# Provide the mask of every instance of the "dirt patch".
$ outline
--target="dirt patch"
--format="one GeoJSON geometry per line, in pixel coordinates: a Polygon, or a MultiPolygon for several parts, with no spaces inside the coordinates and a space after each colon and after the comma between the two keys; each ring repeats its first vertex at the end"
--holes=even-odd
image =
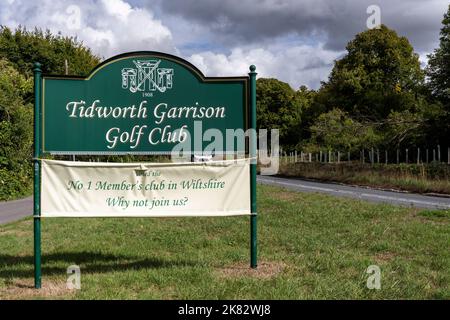
{"type": "Polygon", "coordinates": [[[287,265],[282,262],[263,261],[259,263],[257,268],[253,269],[249,267],[248,263],[238,263],[222,268],[217,269],[217,276],[224,278],[249,277],[261,279],[269,279],[274,277],[278,275],[284,271],[287,265]]]}
{"type": "Polygon", "coordinates": [[[67,289],[66,282],[64,281],[57,281],[49,280],[43,281],[41,289],[35,289],[33,280],[15,280],[11,283],[5,288],[0,288],[0,300],[5,299],[7,300],[12,299],[35,299],[46,298],[57,299],[66,298],[72,296],[75,292],[72,290],[67,289]]]}
{"type": "Polygon", "coordinates": [[[375,257],[376,261],[381,262],[389,262],[395,258],[396,256],[397,255],[391,252],[379,252],[381,253],[377,253],[375,257]]]}
{"type": "Polygon", "coordinates": [[[281,193],[274,194],[277,200],[294,200],[298,198],[298,193],[290,192],[279,192],[281,193]]]}

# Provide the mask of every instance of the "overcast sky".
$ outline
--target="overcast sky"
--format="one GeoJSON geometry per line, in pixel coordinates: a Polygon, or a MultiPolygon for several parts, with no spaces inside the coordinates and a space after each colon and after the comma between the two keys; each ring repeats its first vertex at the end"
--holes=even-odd
{"type": "Polygon", "coordinates": [[[0,24],[13,28],[22,25],[32,29],[36,26],[66,35],[76,36],[101,57],[106,58],[123,52],[141,50],[161,51],[179,55],[195,64],[208,76],[243,75],[247,73],[249,64],[256,64],[259,76],[274,77],[287,82],[295,89],[304,84],[317,90],[322,80],[326,80],[335,60],[345,52],[345,45],[359,32],[367,30],[367,20],[372,13],[366,13],[369,5],[377,5],[381,11],[381,22],[394,29],[400,34],[408,37],[424,63],[428,54],[438,45],[442,18],[448,7],[449,0],[239,0],[33,0],[0,0],[0,24]]]}

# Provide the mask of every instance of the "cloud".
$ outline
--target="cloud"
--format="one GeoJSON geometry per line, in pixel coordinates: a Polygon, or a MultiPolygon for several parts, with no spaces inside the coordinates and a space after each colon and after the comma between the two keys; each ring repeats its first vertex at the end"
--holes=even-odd
{"type": "Polygon", "coordinates": [[[243,49],[239,48],[233,49],[229,55],[214,53],[210,51],[202,52],[191,55],[188,59],[207,75],[227,76],[234,75],[242,75],[248,72],[251,64],[256,64],[258,77],[274,77],[290,84],[294,89],[298,89],[302,85],[306,85],[311,88],[317,89],[321,81],[326,79],[333,65],[334,59],[343,53],[327,50],[320,46],[314,46],[302,45],[282,49],[275,47],[271,47],[267,49],[258,48],[248,49],[243,49]]]}
{"type": "MultiPolygon", "coordinates": [[[[176,15],[181,18],[201,24],[211,32],[211,41],[218,41],[231,46],[269,41],[293,33],[300,37],[309,38],[318,34],[323,35],[325,48],[335,50],[343,50],[347,42],[353,38],[356,33],[366,30],[366,22],[369,16],[366,11],[369,5],[376,4],[381,8],[381,22],[396,30],[401,34],[408,37],[419,52],[432,50],[436,45],[438,40],[438,34],[442,17],[448,6],[448,0],[404,0],[400,1],[384,0],[372,1],[374,0],[267,0],[255,1],[232,0],[222,1],[200,0],[173,0],[169,1],[160,1],[161,10],[167,14],[176,15]]],[[[155,1],[142,1],[150,5],[155,1]]]]}
{"type": "Polygon", "coordinates": [[[96,53],[100,54],[106,58],[122,52],[140,50],[152,50],[177,53],[173,40],[171,31],[160,20],[156,19],[152,11],[147,9],[133,7],[128,3],[122,0],[89,0],[76,2],[44,0],[40,1],[8,0],[0,6],[0,23],[9,27],[15,28],[20,25],[30,28],[39,27],[43,29],[49,29],[53,32],[60,32],[64,35],[76,36],[96,53]]]}
{"type": "Polygon", "coordinates": [[[321,81],[326,80],[334,60],[342,55],[348,42],[358,33],[367,29],[366,22],[369,16],[366,11],[369,5],[376,4],[381,8],[381,21],[409,39],[425,65],[426,57],[438,44],[442,17],[448,6],[448,0],[404,0],[400,1],[384,0],[276,0],[88,0],[81,1],[65,0],[56,1],[50,0],[31,1],[25,0],[0,0],[0,24],[14,28],[21,24],[31,29],[36,26],[66,35],[76,36],[96,53],[106,58],[119,53],[138,50],[149,50],[167,52],[182,56],[195,64],[208,76],[229,75],[242,75],[247,73],[249,64],[256,64],[259,76],[276,77],[291,84],[293,88],[305,84],[312,88],[318,88],[321,81]]]}

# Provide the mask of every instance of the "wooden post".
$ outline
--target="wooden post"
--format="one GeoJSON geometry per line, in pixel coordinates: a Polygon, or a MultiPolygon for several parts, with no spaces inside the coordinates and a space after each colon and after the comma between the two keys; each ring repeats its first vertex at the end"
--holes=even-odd
{"type": "Polygon", "coordinates": [[[68,75],[69,71],[68,61],[69,60],[65,59],[65,75],[68,75]]]}
{"type": "Polygon", "coordinates": [[[389,151],[385,150],[385,163],[387,166],[388,162],[388,152],[389,151]]]}
{"type": "Polygon", "coordinates": [[[380,161],[380,156],[379,149],[377,149],[377,162],[379,165],[380,161]]]}
{"type": "Polygon", "coordinates": [[[450,166],[450,146],[448,149],[448,155],[447,162],[450,166]]]}
{"type": "Polygon", "coordinates": [[[420,147],[418,147],[417,150],[417,165],[420,165],[420,147]]]}
{"type": "Polygon", "coordinates": [[[441,162],[441,152],[440,145],[437,146],[438,150],[438,161],[441,162]]]}
{"type": "Polygon", "coordinates": [[[406,163],[409,163],[408,152],[408,148],[406,148],[406,163]]]}

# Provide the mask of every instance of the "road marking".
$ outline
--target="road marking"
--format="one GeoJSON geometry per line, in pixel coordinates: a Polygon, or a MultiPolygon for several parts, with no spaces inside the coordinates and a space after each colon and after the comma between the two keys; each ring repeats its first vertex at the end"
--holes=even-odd
{"type": "Polygon", "coordinates": [[[422,205],[431,206],[435,207],[440,208],[450,209],[450,204],[445,203],[441,202],[436,202],[420,200],[389,196],[383,195],[364,193],[353,191],[334,189],[323,187],[312,186],[304,185],[300,183],[292,183],[280,181],[274,179],[258,177],[259,181],[264,182],[269,182],[275,184],[307,189],[325,192],[343,194],[351,195],[356,196],[360,198],[374,198],[382,200],[387,200],[395,202],[401,202],[405,203],[422,205]]]}
{"type": "Polygon", "coordinates": [[[430,205],[439,207],[450,208],[450,204],[448,204],[440,202],[434,202],[418,200],[413,199],[401,198],[372,194],[362,193],[361,195],[363,196],[388,200],[404,202],[422,204],[426,205],[430,205]]]}

